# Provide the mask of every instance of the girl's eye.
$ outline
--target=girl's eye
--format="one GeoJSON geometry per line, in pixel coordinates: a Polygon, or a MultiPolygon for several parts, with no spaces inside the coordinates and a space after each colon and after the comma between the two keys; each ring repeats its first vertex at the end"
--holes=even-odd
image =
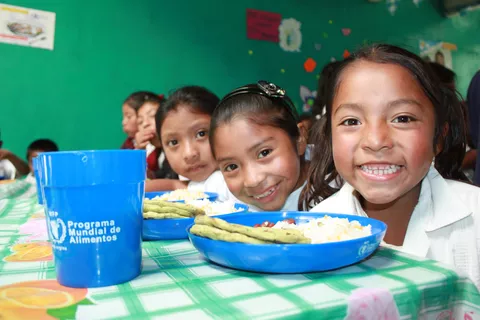
{"type": "Polygon", "coordinates": [[[360,121],[356,119],[351,118],[349,119],[344,120],[341,124],[345,126],[355,126],[360,124],[360,121]]]}
{"type": "Polygon", "coordinates": [[[271,153],[272,150],[270,149],[266,149],[264,150],[263,150],[259,153],[258,158],[263,158],[267,156],[271,153]]]}
{"type": "Polygon", "coordinates": [[[171,140],[167,142],[167,145],[171,147],[175,146],[179,143],[178,142],[177,140],[171,140]]]}
{"type": "Polygon", "coordinates": [[[196,135],[197,138],[199,138],[207,136],[207,131],[199,131],[196,135]]]}
{"type": "Polygon", "coordinates": [[[226,172],[231,172],[238,168],[239,167],[235,164],[230,164],[226,166],[225,165],[224,170],[226,172]]]}
{"type": "Polygon", "coordinates": [[[414,121],[414,119],[413,118],[409,116],[403,115],[404,116],[399,116],[392,121],[394,123],[408,123],[414,121]]]}

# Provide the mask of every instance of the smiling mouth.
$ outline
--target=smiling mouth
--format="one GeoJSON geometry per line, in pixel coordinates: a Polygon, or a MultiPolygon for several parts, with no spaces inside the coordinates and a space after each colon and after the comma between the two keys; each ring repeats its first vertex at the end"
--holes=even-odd
{"type": "Polygon", "coordinates": [[[359,166],[360,169],[365,172],[369,174],[378,175],[382,176],[383,175],[388,175],[397,173],[400,169],[404,167],[405,166],[397,165],[390,165],[384,164],[386,165],[363,165],[359,166]]]}
{"type": "Polygon", "coordinates": [[[197,171],[204,168],[206,166],[204,165],[196,165],[198,166],[194,166],[187,169],[188,172],[192,172],[197,171]]]}
{"type": "Polygon", "coordinates": [[[269,189],[263,193],[258,195],[252,196],[254,199],[259,200],[260,200],[267,197],[276,191],[278,184],[269,189]]]}

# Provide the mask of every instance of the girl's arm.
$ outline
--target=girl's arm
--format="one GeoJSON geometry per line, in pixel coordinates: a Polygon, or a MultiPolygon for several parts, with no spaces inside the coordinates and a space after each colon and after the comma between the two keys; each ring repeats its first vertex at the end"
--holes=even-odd
{"type": "Polygon", "coordinates": [[[30,169],[28,163],[24,161],[10,151],[4,149],[0,149],[0,160],[5,159],[10,161],[16,169],[17,171],[17,176],[21,176],[26,175],[30,172],[30,169]]]}
{"type": "Polygon", "coordinates": [[[188,181],[182,181],[174,179],[155,179],[151,180],[147,180],[145,184],[145,192],[160,191],[167,191],[187,188],[188,184],[188,181]]]}

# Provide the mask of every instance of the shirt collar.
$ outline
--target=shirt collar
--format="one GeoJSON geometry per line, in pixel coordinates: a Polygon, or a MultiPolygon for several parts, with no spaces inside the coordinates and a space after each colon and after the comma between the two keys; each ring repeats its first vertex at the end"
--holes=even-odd
{"type": "MultiPolygon", "coordinates": [[[[438,172],[432,165],[426,176],[423,180],[419,200],[419,202],[430,202],[432,205],[432,210],[425,211],[418,203],[414,210],[421,210],[420,215],[427,214],[424,230],[428,232],[442,228],[463,219],[472,214],[472,211],[467,208],[453,188],[450,187],[447,182],[438,172]]],[[[356,195],[357,194],[353,187],[346,182],[335,196],[336,198],[334,212],[350,214],[348,213],[355,213],[361,216],[367,216],[360,203],[356,195]]]]}

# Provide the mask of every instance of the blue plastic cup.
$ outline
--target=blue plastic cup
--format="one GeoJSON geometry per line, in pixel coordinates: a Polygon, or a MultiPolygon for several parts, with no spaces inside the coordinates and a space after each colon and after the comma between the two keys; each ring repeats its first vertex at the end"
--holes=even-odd
{"type": "Polygon", "coordinates": [[[43,193],[40,181],[39,170],[38,165],[39,165],[37,157],[33,158],[32,159],[32,165],[33,167],[36,184],[37,194],[38,203],[41,205],[43,205],[43,193]]]}
{"type": "Polygon", "coordinates": [[[109,286],[126,282],[138,276],[141,271],[142,206],[146,173],[146,155],[144,150],[103,150],[98,151],[47,152],[39,154],[40,184],[43,185],[44,199],[46,206],[48,228],[52,241],[56,272],[58,282],[65,286],[79,288],[109,286]]]}

